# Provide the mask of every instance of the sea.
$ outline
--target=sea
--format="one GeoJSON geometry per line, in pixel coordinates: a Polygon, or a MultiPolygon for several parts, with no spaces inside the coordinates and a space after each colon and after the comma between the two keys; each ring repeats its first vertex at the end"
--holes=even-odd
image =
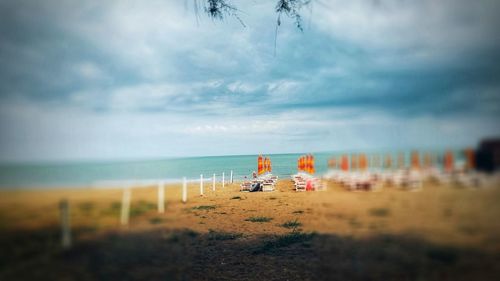
{"type": "MultiPolygon", "coordinates": [[[[118,186],[148,184],[163,181],[167,183],[180,182],[185,178],[189,181],[199,181],[201,174],[205,180],[211,180],[214,174],[217,182],[221,182],[223,173],[226,183],[230,178],[232,172],[234,181],[238,181],[251,176],[252,172],[257,170],[257,155],[239,155],[237,156],[219,156],[172,158],[148,160],[120,161],[96,161],[22,164],[0,164],[0,189],[46,188],[110,187],[118,186]]],[[[284,179],[297,172],[297,158],[304,154],[296,154],[275,154],[265,155],[271,158],[272,164],[272,174],[284,179]]],[[[328,168],[328,158],[340,155],[334,152],[314,153],[316,173],[320,175],[326,172],[328,168]]],[[[409,153],[405,153],[407,163],[409,160],[409,153]]],[[[454,153],[459,157],[455,158],[460,160],[460,153],[454,153]]],[[[391,153],[395,158],[397,153],[391,153]]]]}

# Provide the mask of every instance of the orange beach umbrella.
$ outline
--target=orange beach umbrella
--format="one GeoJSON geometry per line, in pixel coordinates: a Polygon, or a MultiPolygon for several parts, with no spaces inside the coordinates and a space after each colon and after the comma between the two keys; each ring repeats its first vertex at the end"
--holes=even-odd
{"type": "Polygon", "coordinates": [[[362,170],[366,170],[368,166],[367,159],[366,155],[364,154],[360,154],[359,157],[359,168],[362,170]]]}
{"type": "Polygon", "coordinates": [[[358,168],[358,163],[357,159],[358,160],[356,155],[352,154],[350,159],[351,161],[351,170],[357,170],[358,168]]]}
{"type": "Polygon", "coordinates": [[[413,151],[411,155],[411,167],[414,169],[420,169],[420,160],[419,153],[417,151],[413,151]]]}
{"type": "Polygon", "coordinates": [[[306,155],[305,157],[306,161],[306,165],[305,169],[307,173],[310,173],[311,171],[311,158],[309,158],[309,155],[306,155]]]}
{"type": "Polygon", "coordinates": [[[329,159],[328,162],[328,167],[331,169],[336,168],[337,164],[336,157],[333,157],[329,159]]]}
{"type": "Polygon", "coordinates": [[[349,171],[349,160],[347,155],[342,155],[341,160],[341,170],[343,171],[347,171],[345,172],[349,171]]]}
{"type": "Polygon", "coordinates": [[[315,173],[315,163],[314,156],[312,155],[310,155],[311,162],[310,165],[310,173],[313,174],[315,173]]]}
{"type": "Polygon", "coordinates": [[[475,153],[473,149],[469,148],[466,148],[464,152],[466,160],[466,170],[471,170],[475,169],[475,153]]]}
{"type": "Polygon", "coordinates": [[[385,160],[384,167],[387,169],[391,169],[392,167],[392,159],[391,155],[387,154],[389,155],[386,155],[385,160]]]}
{"type": "Polygon", "coordinates": [[[397,167],[401,169],[402,167],[403,169],[405,165],[404,160],[405,162],[405,157],[403,153],[399,153],[398,155],[397,162],[397,167]]]}
{"type": "Polygon", "coordinates": [[[263,172],[263,159],[262,155],[259,155],[258,158],[258,175],[262,174],[263,172]]]}
{"type": "Polygon", "coordinates": [[[454,156],[452,151],[446,151],[444,157],[443,161],[444,169],[445,172],[453,172],[454,168],[454,156]]]}

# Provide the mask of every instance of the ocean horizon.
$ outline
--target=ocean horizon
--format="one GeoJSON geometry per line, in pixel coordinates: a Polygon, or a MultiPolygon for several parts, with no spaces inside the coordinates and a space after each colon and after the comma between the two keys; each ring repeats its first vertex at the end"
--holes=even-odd
{"type": "MultiPolygon", "coordinates": [[[[162,181],[166,183],[174,183],[181,182],[184,177],[189,181],[199,181],[201,174],[208,182],[215,173],[217,182],[222,181],[222,176],[224,172],[226,183],[229,179],[232,170],[234,181],[239,181],[251,176],[252,172],[257,170],[257,155],[229,155],[225,156],[214,156],[182,157],[158,159],[91,161],[78,161],[0,164],[0,189],[62,188],[107,187],[150,185],[162,181]]],[[[272,173],[282,178],[287,177],[297,172],[296,164],[297,158],[305,153],[285,153],[283,154],[267,154],[271,159],[273,169],[272,173]]],[[[324,174],[328,169],[327,161],[330,157],[345,154],[358,153],[358,151],[347,151],[345,152],[324,152],[312,153],[315,157],[315,168],[318,175],[324,174]]],[[[367,152],[368,156],[376,154],[382,155],[391,154],[395,158],[397,154],[401,152],[405,153],[405,162],[408,163],[410,150],[389,151],[367,152]]],[[[443,149],[421,150],[423,152],[443,153],[443,149]]],[[[457,162],[463,159],[459,150],[454,150],[457,162]]]]}

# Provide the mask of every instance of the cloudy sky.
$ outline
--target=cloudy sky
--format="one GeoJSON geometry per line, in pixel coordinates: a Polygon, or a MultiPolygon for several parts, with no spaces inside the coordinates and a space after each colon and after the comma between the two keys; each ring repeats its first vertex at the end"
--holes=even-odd
{"type": "Polygon", "coordinates": [[[130,1],[45,1],[0,0],[0,162],[23,161],[155,158],[182,156],[382,149],[475,146],[480,138],[500,135],[500,35],[500,0],[348,1],[318,0],[302,11],[304,31],[300,32],[291,20],[284,20],[280,29],[274,54],[275,0],[233,0],[246,27],[233,18],[213,22],[201,12],[197,18],[192,0],[130,1]]]}

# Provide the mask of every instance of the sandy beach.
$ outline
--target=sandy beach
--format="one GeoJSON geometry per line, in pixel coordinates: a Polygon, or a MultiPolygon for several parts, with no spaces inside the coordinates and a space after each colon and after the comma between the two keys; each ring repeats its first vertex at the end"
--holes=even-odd
{"type": "Polygon", "coordinates": [[[377,192],[350,192],[331,182],[326,191],[308,192],[295,192],[291,180],[278,181],[276,192],[240,193],[238,183],[228,184],[222,189],[219,183],[215,192],[206,183],[204,196],[199,196],[199,184],[188,185],[188,203],[181,203],[181,185],[168,186],[165,193],[166,203],[165,214],[159,214],[157,210],[157,187],[133,188],[129,226],[121,226],[119,222],[122,189],[45,190],[41,191],[3,191],[0,197],[0,221],[2,252],[0,274],[5,280],[35,277],[45,279],[100,279],[103,275],[112,278],[161,280],[165,276],[171,279],[233,279],[237,276],[244,280],[266,279],[271,280],[330,278],[366,279],[367,274],[380,274],[380,278],[413,280],[419,276],[434,279],[443,276],[461,279],[467,276],[482,276],[487,279],[498,270],[500,247],[500,226],[498,222],[500,190],[494,187],[475,189],[438,185],[427,181],[422,191],[412,192],[390,187],[377,192]],[[70,203],[71,222],[74,245],[70,250],[61,250],[58,204],[63,197],[70,203]],[[260,277],[252,275],[251,266],[258,266],[260,277]],[[95,257],[105,262],[99,266],[91,264],[95,257]],[[286,274],[272,275],[275,270],[288,270],[286,274]],[[134,263],[134,257],[143,257],[140,263],[134,263]],[[365,266],[371,270],[359,270],[358,266],[365,266]],[[124,254],[132,260],[117,258],[124,254]],[[89,276],[81,276],[76,272],[85,272],[89,276]],[[127,270],[117,270],[122,266],[128,266],[127,270]],[[370,268],[377,263],[377,269],[370,268]],[[154,264],[144,264],[147,260],[154,264]]]}

